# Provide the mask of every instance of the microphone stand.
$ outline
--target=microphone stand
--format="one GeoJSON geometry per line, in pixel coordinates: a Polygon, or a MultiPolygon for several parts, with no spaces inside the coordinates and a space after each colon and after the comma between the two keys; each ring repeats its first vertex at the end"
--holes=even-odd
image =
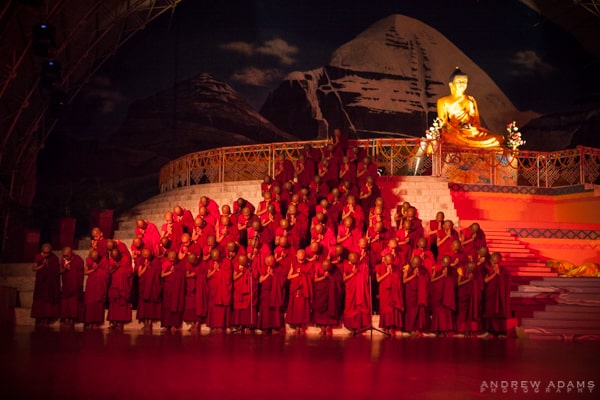
{"type": "Polygon", "coordinates": [[[367,257],[368,282],[369,292],[370,305],[369,316],[370,316],[369,321],[370,322],[369,326],[359,329],[354,332],[353,336],[356,336],[365,332],[369,330],[371,339],[373,338],[373,332],[375,331],[383,334],[390,338],[391,334],[381,329],[377,328],[373,326],[373,308],[372,285],[372,275],[370,267],[369,258],[367,257]]]}

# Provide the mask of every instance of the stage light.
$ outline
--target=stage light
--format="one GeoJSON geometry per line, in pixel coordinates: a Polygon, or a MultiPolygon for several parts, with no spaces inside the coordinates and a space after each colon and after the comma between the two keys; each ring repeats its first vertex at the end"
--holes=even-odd
{"type": "Polygon", "coordinates": [[[62,73],[61,63],[51,59],[42,63],[41,78],[41,86],[46,89],[51,89],[56,87],[59,83],[61,79],[62,73]]]}
{"type": "Polygon", "coordinates": [[[42,57],[49,57],[52,51],[56,46],[56,32],[55,27],[51,25],[46,23],[41,23],[33,26],[33,30],[32,45],[32,49],[35,54],[42,57]]]}

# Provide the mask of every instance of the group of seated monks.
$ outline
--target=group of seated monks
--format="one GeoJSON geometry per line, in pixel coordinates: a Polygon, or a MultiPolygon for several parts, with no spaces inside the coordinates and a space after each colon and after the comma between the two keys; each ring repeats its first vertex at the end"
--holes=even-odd
{"type": "Polygon", "coordinates": [[[377,172],[368,157],[355,157],[361,152],[336,136],[332,144],[320,150],[307,146],[295,165],[283,156],[276,161],[274,177],[266,177],[261,184],[262,199],[256,206],[243,198],[221,206],[207,196],[201,196],[197,215],[179,205],[165,214],[165,222],[161,228],[142,218],[136,220],[135,237],[129,246],[116,239],[106,239],[98,228],[91,229],[92,245],[87,259],[83,260],[67,247],[59,260],[46,243],[35,260],[36,281],[32,315],[42,327],[59,318],[66,328],[79,321],[87,329],[99,328],[107,319],[116,331],[132,320],[132,309],[137,309],[137,318],[148,333],[158,320],[164,331],[181,330],[185,322],[191,331],[199,331],[204,324],[213,331],[250,333],[258,330],[266,334],[286,331],[286,324],[302,335],[310,325],[319,326],[321,335],[331,335],[334,328],[343,326],[354,335],[372,328],[372,315],[379,315],[378,327],[391,335],[505,335],[508,315],[509,282],[498,253],[489,254],[484,233],[477,223],[457,232],[441,211],[429,224],[422,224],[416,208],[405,202],[390,209],[381,196],[377,184],[377,172]],[[332,167],[336,175],[327,176],[332,167]]]}

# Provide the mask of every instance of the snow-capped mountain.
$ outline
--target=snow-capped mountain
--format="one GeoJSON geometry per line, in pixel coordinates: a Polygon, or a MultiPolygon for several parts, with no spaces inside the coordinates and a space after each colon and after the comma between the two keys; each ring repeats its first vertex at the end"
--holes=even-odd
{"type": "Polygon", "coordinates": [[[324,137],[335,128],[341,128],[348,132],[359,132],[358,136],[397,135],[422,136],[436,115],[436,102],[439,97],[449,94],[448,77],[458,65],[469,77],[469,84],[467,92],[476,98],[483,123],[496,132],[503,133],[507,122],[517,119],[522,126],[537,114],[530,112],[520,112],[485,72],[443,35],[431,27],[417,20],[401,15],[392,15],[374,24],[351,41],[343,45],[334,52],[328,65],[311,71],[291,73],[270,96],[261,109],[261,113],[282,130],[306,139],[317,136],[324,137]]]}

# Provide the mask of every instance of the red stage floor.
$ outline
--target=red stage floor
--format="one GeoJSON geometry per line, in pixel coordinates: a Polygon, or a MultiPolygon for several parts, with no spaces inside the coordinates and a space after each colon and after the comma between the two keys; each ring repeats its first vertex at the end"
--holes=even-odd
{"type": "Polygon", "coordinates": [[[138,335],[97,332],[34,332],[30,329],[18,328],[15,332],[1,331],[0,390],[2,399],[124,399],[318,399],[497,399],[544,399],[597,398],[600,391],[600,342],[570,342],[505,339],[424,338],[340,337],[329,338],[288,336],[194,335],[138,335]],[[501,388],[503,381],[510,385],[516,380],[520,386],[516,395],[511,387],[505,395],[500,388],[492,395],[491,388],[496,382],[501,388]],[[558,388],[570,382],[576,387],[568,394],[566,387],[557,392],[558,388]],[[584,382],[583,393],[577,393],[577,382],[584,382]],[[539,394],[533,391],[535,381],[539,382],[539,394]],[[594,386],[590,395],[590,381],[594,386]]]}

